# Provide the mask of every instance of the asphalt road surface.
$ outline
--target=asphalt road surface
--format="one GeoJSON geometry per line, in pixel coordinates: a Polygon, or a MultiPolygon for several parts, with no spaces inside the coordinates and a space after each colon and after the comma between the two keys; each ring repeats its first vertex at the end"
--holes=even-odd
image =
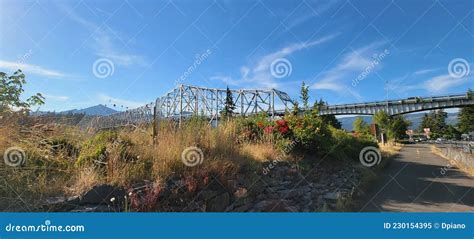
{"type": "Polygon", "coordinates": [[[406,145],[387,167],[384,171],[382,175],[368,193],[360,199],[360,204],[359,211],[382,212],[390,211],[395,212],[474,212],[474,177],[470,177],[459,169],[449,166],[449,161],[431,152],[430,145],[422,144],[406,145]]]}

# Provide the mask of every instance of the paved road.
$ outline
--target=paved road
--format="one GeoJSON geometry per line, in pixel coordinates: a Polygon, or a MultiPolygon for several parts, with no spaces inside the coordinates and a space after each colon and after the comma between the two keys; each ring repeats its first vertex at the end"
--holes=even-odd
{"type": "Polygon", "coordinates": [[[360,199],[360,206],[357,210],[377,212],[382,211],[407,212],[438,212],[467,211],[474,212],[474,177],[470,177],[456,168],[448,167],[449,162],[441,157],[432,153],[429,145],[417,144],[406,145],[387,167],[384,171],[383,175],[370,191],[360,199]]]}

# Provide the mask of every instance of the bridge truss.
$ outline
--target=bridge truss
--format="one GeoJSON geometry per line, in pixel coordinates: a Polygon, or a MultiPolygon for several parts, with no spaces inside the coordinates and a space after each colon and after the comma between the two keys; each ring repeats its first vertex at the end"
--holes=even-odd
{"type": "MultiPolygon", "coordinates": [[[[181,85],[156,100],[155,104],[156,114],[157,118],[165,118],[182,119],[193,115],[197,115],[206,117],[211,121],[218,121],[225,106],[227,91],[226,89],[209,88],[181,85]]],[[[277,115],[289,110],[294,104],[291,98],[284,92],[274,89],[265,90],[253,89],[242,89],[240,90],[230,90],[235,107],[234,114],[238,116],[247,116],[264,112],[270,116],[277,115]]]]}
{"type": "MultiPolygon", "coordinates": [[[[89,118],[84,119],[80,124],[82,128],[95,128],[104,129],[152,122],[164,118],[178,120],[180,121],[191,116],[196,115],[208,118],[210,123],[214,122],[217,123],[224,108],[227,94],[227,89],[208,88],[184,85],[180,85],[163,96],[158,98],[154,102],[138,108],[117,113],[108,116],[89,118]]],[[[247,116],[255,114],[264,113],[270,116],[282,115],[293,107],[294,103],[287,93],[274,89],[265,90],[255,89],[242,89],[238,90],[230,90],[235,107],[234,112],[235,116],[247,116]]]]}
{"type": "Polygon", "coordinates": [[[432,97],[413,97],[405,99],[373,102],[353,104],[348,104],[325,106],[320,109],[319,114],[322,115],[372,115],[380,111],[384,111],[391,116],[431,110],[462,107],[474,105],[474,98],[468,94],[463,94],[461,95],[440,96],[432,97]]]}
{"type": "MultiPolygon", "coordinates": [[[[209,88],[185,85],[180,85],[153,102],[138,108],[102,117],[88,117],[81,121],[81,127],[86,128],[102,129],[149,123],[162,119],[171,119],[180,121],[191,116],[201,116],[207,118],[209,122],[217,124],[224,109],[227,95],[227,89],[209,88]]],[[[433,97],[414,97],[401,100],[393,100],[364,103],[322,106],[319,110],[319,115],[372,115],[380,111],[385,111],[391,116],[422,111],[469,106],[474,105],[474,97],[468,93],[461,95],[456,95],[433,97]]],[[[263,113],[271,117],[283,115],[294,107],[294,101],[284,92],[274,89],[263,90],[259,89],[241,89],[239,90],[230,90],[235,108],[233,113],[237,116],[246,116],[263,113]]]]}

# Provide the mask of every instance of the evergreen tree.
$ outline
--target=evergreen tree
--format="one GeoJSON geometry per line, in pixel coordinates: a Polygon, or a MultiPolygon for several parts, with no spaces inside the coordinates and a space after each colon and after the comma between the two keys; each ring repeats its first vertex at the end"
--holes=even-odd
{"type": "Polygon", "coordinates": [[[342,127],[342,123],[337,119],[335,115],[324,115],[322,116],[321,116],[324,123],[325,123],[332,126],[337,129],[341,129],[342,127]]]}
{"type": "Polygon", "coordinates": [[[438,110],[433,112],[433,126],[432,131],[433,129],[435,133],[443,134],[446,132],[447,128],[446,120],[447,116],[447,113],[442,110],[438,110]]]}
{"type": "Polygon", "coordinates": [[[424,129],[427,128],[431,128],[432,126],[432,119],[428,113],[425,113],[422,119],[422,121],[420,125],[419,130],[420,132],[424,132],[424,129]]]}
{"type": "Polygon", "coordinates": [[[236,107],[234,102],[232,93],[229,88],[228,86],[226,90],[226,94],[225,105],[223,110],[221,113],[224,118],[232,116],[236,107]]]}
{"type": "Polygon", "coordinates": [[[309,86],[306,86],[304,81],[302,82],[301,91],[301,95],[300,97],[303,103],[303,106],[305,110],[309,108],[309,86]]]}
{"type": "MultiPolygon", "coordinates": [[[[337,129],[341,129],[342,127],[341,121],[340,123],[335,116],[336,115],[323,115],[321,116],[320,116],[323,122],[324,123],[332,126],[337,129]]],[[[312,112],[313,117],[318,117],[318,114],[320,110],[321,109],[328,104],[321,99],[320,98],[319,102],[317,101],[315,101],[314,105],[313,103],[312,112]]]]}
{"type": "Polygon", "coordinates": [[[390,117],[387,133],[388,138],[394,140],[398,140],[402,138],[405,135],[408,128],[411,124],[411,122],[407,120],[402,116],[398,115],[391,118],[390,117]]]}

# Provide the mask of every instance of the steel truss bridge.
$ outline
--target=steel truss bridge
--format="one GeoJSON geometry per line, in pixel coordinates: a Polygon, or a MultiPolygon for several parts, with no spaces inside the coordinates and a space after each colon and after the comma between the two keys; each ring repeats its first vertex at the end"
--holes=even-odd
{"type": "Polygon", "coordinates": [[[401,100],[393,100],[372,102],[366,103],[348,104],[325,106],[319,110],[319,115],[372,115],[380,111],[385,111],[391,116],[411,113],[423,111],[450,108],[455,108],[474,105],[474,98],[465,93],[461,95],[440,96],[432,97],[413,97],[401,100]]]}
{"type": "MultiPolygon", "coordinates": [[[[91,118],[82,122],[81,126],[88,128],[102,129],[149,123],[162,119],[171,119],[180,121],[191,116],[202,116],[217,124],[226,101],[227,90],[223,89],[199,87],[184,85],[180,85],[158,99],[154,102],[138,108],[106,116],[91,118]]],[[[393,100],[363,103],[322,106],[319,109],[319,115],[372,115],[380,111],[385,111],[391,116],[422,111],[450,108],[455,108],[474,105],[474,98],[468,94],[433,97],[415,97],[399,100],[393,100]]],[[[230,90],[235,105],[234,114],[238,116],[248,116],[261,113],[266,114],[270,117],[281,116],[293,109],[295,103],[285,92],[274,89],[265,90],[255,89],[243,89],[239,90],[230,90]]]]}

